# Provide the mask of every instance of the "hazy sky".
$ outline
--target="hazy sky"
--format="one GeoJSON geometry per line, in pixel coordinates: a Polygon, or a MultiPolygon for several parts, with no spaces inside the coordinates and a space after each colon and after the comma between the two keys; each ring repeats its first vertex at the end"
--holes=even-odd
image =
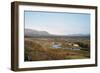
{"type": "Polygon", "coordinates": [[[50,12],[36,12],[30,11],[26,11],[24,12],[25,18],[25,28],[26,28],[42,31],[46,31],[52,34],[64,35],[73,34],[90,34],[90,14],[86,14],[74,13],[66,13],[68,12],[64,13],[50,12]]]}

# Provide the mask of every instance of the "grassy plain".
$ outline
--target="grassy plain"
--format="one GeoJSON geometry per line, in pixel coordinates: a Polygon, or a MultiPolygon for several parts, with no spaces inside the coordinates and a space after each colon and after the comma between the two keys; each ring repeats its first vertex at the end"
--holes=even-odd
{"type": "Polygon", "coordinates": [[[82,38],[78,37],[71,37],[73,38],[67,37],[63,37],[65,38],[61,37],[58,38],[54,37],[53,38],[49,37],[44,38],[42,37],[43,38],[39,37],[25,37],[24,42],[24,50],[25,48],[24,53],[24,60],[27,61],[37,61],[52,60],[60,60],[67,59],[65,60],[74,59],[83,59],[90,58],[90,42],[89,38],[81,37],[82,38]],[[51,47],[55,44],[60,46],[58,48],[56,47],[51,47]]]}

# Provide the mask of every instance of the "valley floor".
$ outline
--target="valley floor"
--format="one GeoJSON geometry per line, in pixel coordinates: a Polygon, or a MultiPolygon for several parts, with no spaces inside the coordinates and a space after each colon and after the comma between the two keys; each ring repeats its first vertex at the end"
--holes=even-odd
{"type": "Polygon", "coordinates": [[[67,38],[27,38],[29,37],[25,38],[24,42],[25,44],[24,43],[25,47],[24,45],[25,52],[24,55],[25,53],[24,60],[27,61],[36,61],[51,60],[60,60],[67,59],[65,60],[74,59],[83,59],[90,58],[90,43],[89,39],[83,39],[85,38],[81,39],[83,38],[79,39],[81,38],[74,39],[76,38],[69,38],[71,39],[67,38]]]}

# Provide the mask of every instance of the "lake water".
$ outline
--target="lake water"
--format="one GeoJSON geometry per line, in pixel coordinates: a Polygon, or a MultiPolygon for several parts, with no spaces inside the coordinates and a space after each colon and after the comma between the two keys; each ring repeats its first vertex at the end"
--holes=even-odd
{"type": "Polygon", "coordinates": [[[62,47],[58,44],[54,44],[50,47],[57,49],[57,48],[61,48],[62,47]]]}
{"type": "MultiPolygon", "coordinates": [[[[61,48],[61,45],[60,44],[54,44],[50,47],[53,48],[57,49],[61,48]]],[[[75,50],[80,50],[80,48],[65,48],[63,49],[75,50]]]]}
{"type": "Polygon", "coordinates": [[[63,49],[75,50],[80,50],[80,48],[65,48],[63,49]]]}
{"type": "Polygon", "coordinates": [[[73,50],[80,50],[80,48],[73,48],[73,50]]]}

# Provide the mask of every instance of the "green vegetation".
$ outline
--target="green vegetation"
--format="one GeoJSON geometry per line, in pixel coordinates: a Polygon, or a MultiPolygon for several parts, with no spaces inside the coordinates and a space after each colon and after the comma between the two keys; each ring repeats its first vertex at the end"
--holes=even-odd
{"type": "Polygon", "coordinates": [[[66,56],[65,59],[83,59],[87,57],[81,56],[66,56]]]}
{"type": "Polygon", "coordinates": [[[74,42],[76,43],[81,47],[83,48],[80,50],[89,51],[91,50],[87,48],[90,48],[90,42],[86,41],[88,42],[80,41],[82,42],[74,42]]]}

